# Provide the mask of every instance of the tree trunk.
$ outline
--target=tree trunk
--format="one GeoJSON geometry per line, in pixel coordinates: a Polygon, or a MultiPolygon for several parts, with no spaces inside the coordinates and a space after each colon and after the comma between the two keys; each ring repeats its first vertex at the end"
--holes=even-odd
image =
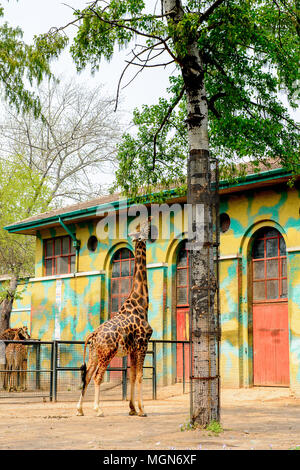
{"type": "MultiPolygon", "coordinates": [[[[189,227],[197,236],[188,243],[190,266],[190,331],[191,353],[191,422],[204,427],[212,421],[220,421],[219,405],[218,347],[219,335],[218,318],[215,311],[216,294],[218,286],[218,281],[214,267],[214,254],[218,249],[218,202],[216,190],[212,188],[212,179],[216,179],[217,171],[211,172],[211,161],[209,151],[208,126],[208,111],[202,62],[196,39],[192,39],[187,46],[187,51],[180,59],[180,65],[186,91],[188,119],[189,154],[187,166],[187,181],[188,187],[187,202],[191,207],[189,227]]],[[[175,23],[182,17],[181,0],[166,0],[165,5],[165,13],[170,12],[170,16],[175,23]]]]}
{"type": "Polygon", "coordinates": [[[10,327],[10,319],[12,308],[13,303],[18,282],[18,280],[16,276],[12,276],[7,293],[5,299],[1,302],[0,307],[1,314],[0,323],[0,333],[4,331],[6,329],[10,327]]]}
{"type": "Polygon", "coordinates": [[[190,266],[190,336],[192,354],[191,363],[191,419],[193,423],[204,426],[213,421],[219,421],[219,403],[218,348],[218,322],[215,313],[215,297],[217,286],[217,281],[214,268],[214,253],[217,249],[216,225],[216,218],[217,204],[215,191],[212,187],[213,177],[209,152],[207,126],[207,105],[202,73],[197,80],[197,88],[193,87],[195,80],[190,75],[190,69],[194,75],[195,68],[191,67],[182,73],[185,79],[188,108],[188,126],[190,149],[187,167],[187,182],[188,186],[187,203],[192,206],[190,225],[196,236],[189,244],[190,266]]]}

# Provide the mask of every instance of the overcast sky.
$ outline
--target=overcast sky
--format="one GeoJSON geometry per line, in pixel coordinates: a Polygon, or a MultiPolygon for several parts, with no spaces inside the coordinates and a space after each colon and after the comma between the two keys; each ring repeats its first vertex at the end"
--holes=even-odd
{"type": "MultiPolygon", "coordinates": [[[[73,19],[72,10],[68,5],[74,8],[83,8],[88,4],[86,0],[62,0],[2,0],[1,4],[4,8],[4,16],[0,21],[6,21],[13,27],[20,26],[24,34],[24,42],[31,43],[34,35],[48,32],[50,28],[64,26],[73,19]]],[[[120,91],[120,103],[118,108],[122,113],[122,122],[130,125],[133,111],[136,107],[140,108],[144,104],[153,104],[157,102],[159,97],[167,95],[166,89],[169,85],[169,76],[175,73],[173,64],[166,69],[162,68],[146,69],[135,78],[133,82],[120,91]]],[[[111,62],[102,61],[99,71],[92,77],[89,67],[79,75],[68,51],[64,52],[58,60],[52,63],[52,71],[58,76],[62,76],[67,79],[74,76],[80,82],[86,83],[92,86],[102,84],[106,94],[115,98],[120,76],[126,64],[125,60],[129,60],[130,48],[121,51],[117,50],[111,62]]],[[[112,183],[114,179],[114,173],[113,169],[108,173],[95,175],[95,184],[100,182],[101,186],[112,183]]],[[[123,87],[129,82],[137,72],[137,67],[131,67],[124,76],[122,83],[123,87]]],[[[152,12],[157,4],[157,0],[146,0],[152,12]]],[[[70,38],[76,33],[76,28],[72,27],[65,30],[70,38]]]]}
{"type": "MultiPolygon", "coordinates": [[[[67,4],[75,8],[82,8],[87,4],[87,0],[66,0],[64,5],[63,0],[18,0],[9,0],[1,0],[4,7],[4,19],[12,26],[20,26],[24,33],[24,38],[25,42],[30,43],[34,35],[47,32],[52,27],[58,27],[66,24],[72,19],[72,9],[65,4],[67,4]]],[[[168,77],[175,69],[171,65],[168,69],[147,69],[140,73],[134,81],[121,92],[122,104],[122,108],[130,113],[135,107],[139,107],[143,104],[151,104],[157,101],[158,97],[166,94],[165,90],[169,85],[168,77]]],[[[67,52],[57,61],[53,63],[53,70],[58,74],[62,74],[67,77],[77,75],[80,81],[88,82],[92,85],[102,83],[109,94],[115,96],[120,75],[126,64],[124,61],[129,58],[130,48],[122,51],[117,51],[113,59],[110,63],[103,61],[97,74],[92,78],[89,68],[78,76],[74,65],[70,56],[67,52]]],[[[131,71],[127,72],[122,82],[124,86],[137,71],[137,67],[131,67],[131,71]]],[[[147,0],[152,9],[157,4],[157,0],[147,0]]],[[[72,27],[65,31],[69,34],[75,34],[76,29],[72,27]]]]}

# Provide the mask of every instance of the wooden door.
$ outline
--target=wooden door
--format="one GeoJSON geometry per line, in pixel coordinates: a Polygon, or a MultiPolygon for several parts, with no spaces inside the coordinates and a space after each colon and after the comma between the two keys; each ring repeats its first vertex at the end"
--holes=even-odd
{"type": "MultiPolygon", "coordinates": [[[[189,374],[189,345],[185,344],[177,344],[177,382],[181,382],[183,379],[183,367],[185,371],[185,379],[188,380],[189,374]]],[[[189,309],[177,309],[177,340],[180,341],[185,340],[183,341],[189,340],[189,309]]]]}
{"type": "MultiPolygon", "coordinates": [[[[177,341],[189,341],[189,277],[188,273],[189,263],[188,253],[184,243],[178,254],[177,259],[176,288],[176,323],[177,335],[176,337],[177,341]]],[[[179,383],[183,380],[183,362],[184,360],[185,379],[189,379],[189,345],[177,344],[177,372],[176,376],[179,383]]]]}
{"type": "Polygon", "coordinates": [[[287,283],[286,252],[284,239],[277,230],[269,228],[259,231],[253,245],[252,256],[253,309],[253,379],[254,385],[265,386],[289,386],[289,338],[288,315],[287,283]]]}
{"type": "Polygon", "coordinates": [[[289,354],[288,331],[288,307],[287,303],[273,303],[271,304],[260,304],[254,306],[253,311],[253,329],[254,373],[254,385],[267,386],[289,386],[289,354]]]}

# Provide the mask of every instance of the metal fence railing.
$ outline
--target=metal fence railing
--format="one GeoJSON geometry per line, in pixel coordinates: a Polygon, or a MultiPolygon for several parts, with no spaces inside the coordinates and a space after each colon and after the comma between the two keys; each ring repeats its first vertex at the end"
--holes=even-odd
{"type": "Polygon", "coordinates": [[[164,351],[158,352],[159,347],[164,347],[173,348],[171,354],[173,358],[176,358],[175,377],[175,381],[181,381],[183,386],[183,393],[185,393],[186,389],[187,380],[189,380],[189,368],[190,370],[189,357],[190,352],[189,350],[190,346],[190,342],[186,340],[150,340],[149,343],[153,345],[153,363],[155,370],[155,396],[156,398],[157,382],[157,360],[164,355],[164,351]],[[181,364],[180,369],[180,378],[178,375],[178,364],[181,364]]]}
{"type": "MultiPolygon", "coordinates": [[[[81,389],[81,380],[80,367],[83,361],[83,355],[84,341],[40,341],[36,340],[16,341],[4,340],[0,349],[0,398],[12,399],[42,397],[51,401],[56,401],[69,395],[73,396],[81,389]]],[[[157,375],[164,373],[164,361],[167,354],[175,357],[175,363],[181,362],[183,393],[185,393],[186,382],[188,369],[187,358],[188,341],[157,340],[150,340],[144,366],[144,380],[151,380],[152,399],[157,399],[157,375]]],[[[104,383],[110,380],[113,388],[116,384],[121,386],[122,399],[126,400],[130,364],[127,357],[123,357],[119,367],[108,367],[104,383]]]]}

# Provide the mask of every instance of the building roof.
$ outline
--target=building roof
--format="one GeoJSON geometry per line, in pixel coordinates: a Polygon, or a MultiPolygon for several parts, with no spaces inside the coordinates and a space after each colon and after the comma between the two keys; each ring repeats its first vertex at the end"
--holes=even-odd
{"type": "MultiPolygon", "coordinates": [[[[65,223],[74,223],[83,220],[94,218],[112,209],[119,209],[126,208],[131,202],[119,193],[103,196],[98,198],[45,212],[19,221],[5,228],[8,232],[15,233],[30,234],[34,235],[38,229],[49,228],[60,225],[60,218],[65,223]]],[[[276,182],[278,183],[286,181],[290,178],[290,173],[283,168],[279,168],[277,163],[272,161],[271,165],[272,169],[267,171],[253,172],[253,166],[250,164],[246,164],[246,169],[249,173],[245,176],[237,178],[233,183],[222,179],[219,183],[220,194],[235,192],[257,187],[272,185],[276,182]]],[[[175,190],[173,190],[174,198],[172,196],[172,202],[179,201],[184,201],[185,197],[181,197],[176,196],[175,190]]],[[[259,170],[266,166],[261,165],[256,169],[259,170]]]]}
{"type": "MultiPolygon", "coordinates": [[[[79,211],[93,207],[97,207],[100,205],[107,204],[119,200],[119,194],[115,193],[116,194],[108,195],[104,196],[83,202],[81,202],[60,208],[50,210],[22,220],[16,223],[27,223],[32,222],[43,219],[46,219],[59,216],[60,215],[62,216],[67,213],[79,211]]],[[[124,197],[121,198],[124,199],[124,197]]]]}

